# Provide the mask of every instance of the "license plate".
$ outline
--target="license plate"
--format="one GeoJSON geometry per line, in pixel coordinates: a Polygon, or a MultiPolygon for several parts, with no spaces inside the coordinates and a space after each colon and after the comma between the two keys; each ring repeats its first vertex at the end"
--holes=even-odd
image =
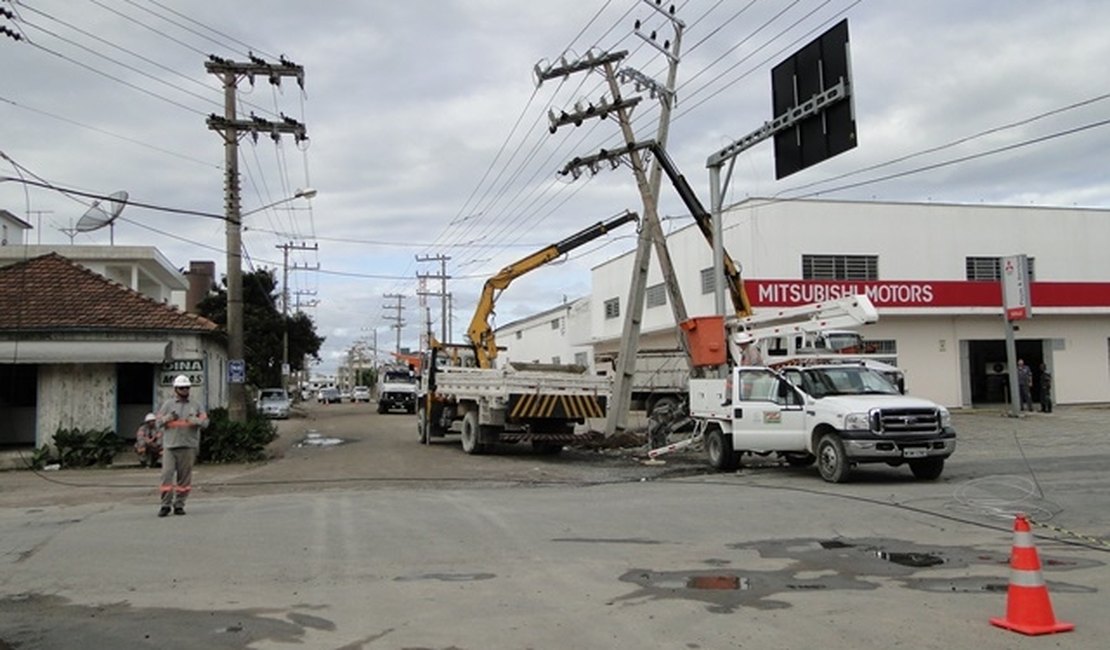
{"type": "Polygon", "coordinates": [[[908,448],[903,450],[903,458],[921,458],[927,456],[927,450],[922,448],[908,448]]]}

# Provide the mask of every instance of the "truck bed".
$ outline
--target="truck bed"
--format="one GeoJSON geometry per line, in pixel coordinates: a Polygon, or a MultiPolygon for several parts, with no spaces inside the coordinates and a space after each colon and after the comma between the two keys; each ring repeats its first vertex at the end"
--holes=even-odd
{"type": "Polygon", "coordinates": [[[505,397],[515,394],[563,395],[595,395],[608,398],[611,393],[611,382],[610,378],[560,370],[516,370],[511,368],[495,369],[448,367],[438,371],[436,375],[436,392],[466,399],[505,397]]]}

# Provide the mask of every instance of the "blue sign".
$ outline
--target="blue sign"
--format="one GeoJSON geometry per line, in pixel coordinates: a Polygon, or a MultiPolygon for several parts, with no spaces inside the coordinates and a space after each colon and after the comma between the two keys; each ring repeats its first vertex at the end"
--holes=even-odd
{"type": "Polygon", "coordinates": [[[246,369],[245,361],[240,359],[233,359],[228,361],[228,382],[232,384],[241,384],[245,383],[246,369]]]}

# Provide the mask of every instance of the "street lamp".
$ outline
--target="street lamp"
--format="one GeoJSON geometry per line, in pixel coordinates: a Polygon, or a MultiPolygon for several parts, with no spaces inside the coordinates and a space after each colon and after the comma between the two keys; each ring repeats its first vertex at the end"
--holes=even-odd
{"type": "MultiPolygon", "coordinates": [[[[227,225],[227,323],[228,345],[228,377],[229,419],[234,422],[244,422],[246,418],[246,366],[244,356],[244,339],[243,318],[241,229],[242,217],[285,203],[302,198],[310,199],[317,194],[315,188],[298,189],[294,195],[239,214],[237,191],[232,193],[228,204],[227,225]]],[[[237,166],[229,161],[229,178],[237,179],[237,166]]]]}
{"type": "Polygon", "coordinates": [[[241,214],[240,217],[248,216],[279,205],[299,199],[313,199],[317,194],[317,190],[313,188],[306,188],[302,189],[298,189],[292,196],[284,198],[248,211],[241,214]]]}

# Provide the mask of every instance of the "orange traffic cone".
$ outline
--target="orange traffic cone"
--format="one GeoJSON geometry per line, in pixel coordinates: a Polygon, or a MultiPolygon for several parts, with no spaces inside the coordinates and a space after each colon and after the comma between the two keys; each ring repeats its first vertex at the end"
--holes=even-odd
{"type": "Polygon", "coordinates": [[[1025,514],[1018,514],[1015,519],[1013,547],[1011,557],[1011,570],[1005,618],[992,617],[990,621],[992,625],[1030,635],[1038,635],[1071,631],[1075,624],[1056,621],[1041,570],[1041,566],[1028,520],[1025,514]]]}

